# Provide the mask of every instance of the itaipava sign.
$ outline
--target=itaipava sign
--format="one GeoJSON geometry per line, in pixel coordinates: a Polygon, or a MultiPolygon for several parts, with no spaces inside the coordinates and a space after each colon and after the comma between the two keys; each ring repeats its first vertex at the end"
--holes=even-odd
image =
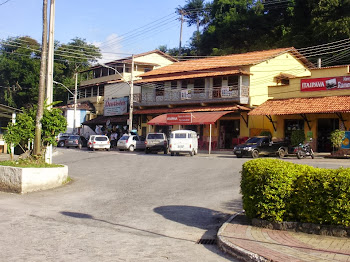
{"type": "Polygon", "coordinates": [[[320,91],[333,90],[350,89],[350,76],[341,76],[337,77],[316,78],[310,79],[302,79],[301,82],[301,91],[320,91]]]}

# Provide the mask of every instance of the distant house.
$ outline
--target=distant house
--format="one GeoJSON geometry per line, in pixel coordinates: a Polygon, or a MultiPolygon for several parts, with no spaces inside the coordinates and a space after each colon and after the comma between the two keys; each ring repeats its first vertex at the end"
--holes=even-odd
{"type": "Polygon", "coordinates": [[[169,132],[174,129],[184,128],[193,130],[200,134],[202,144],[206,147],[210,139],[213,148],[228,149],[232,147],[245,137],[258,133],[264,129],[264,124],[251,122],[247,114],[250,109],[261,104],[269,99],[269,86],[286,84],[290,76],[310,76],[310,68],[315,67],[294,48],[282,48],[278,49],[215,57],[210,57],[179,62],[139,75],[142,79],[135,82],[141,89],[141,99],[134,104],[135,114],[140,115],[138,128],[140,133],[144,134],[151,131],[169,132]],[[185,120],[176,123],[167,121],[166,114],[176,114],[177,118],[181,113],[185,120]],[[182,114],[192,115],[187,118],[182,114]]]}
{"type": "MultiPolygon", "coordinates": [[[[78,92],[78,102],[82,103],[87,101],[91,102],[96,111],[87,113],[84,125],[88,125],[93,129],[98,125],[106,125],[107,120],[111,125],[127,125],[127,117],[124,116],[128,110],[127,106],[129,102],[130,90],[131,71],[132,57],[125,58],[109,62],[104,65],[99,65],[92,67],[87,70],[80,72],[81,80],[78,92]]],[[[140,54],[134,56],[134,69],[133,74],[134,80],[139,79],[139,75],[168,65],[177,61],[176,59],[158,50],[152,51],[140,54]]],[[[140,87],[135,86],[134,91],[134,101],[140,101],[141,93],[140,87]]],[[[68,102],[72,105],[73,101],[72,97],[68,102]]]]}

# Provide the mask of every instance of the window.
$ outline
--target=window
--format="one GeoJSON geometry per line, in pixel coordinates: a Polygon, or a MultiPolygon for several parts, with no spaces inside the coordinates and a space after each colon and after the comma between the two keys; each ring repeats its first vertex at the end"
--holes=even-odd
{"type": "Polygon", "coordinates": [[[152,68],[149,68],[145,67],[144,70],[144,72],[148,72],[152,70],[152,68]]]}
{"type": "Polygon", "coordinates": [[[108,73],[110,69],[108,68],[103,67],[102,70],[102,76],[108,76],[108,73]]]}
{"type": "Polygon", "coordinates": [[[101,96],[104,96],[104,86],[99,86],[99,94],[97,95],[101,96]]]}
{"type": "Polygon", "coordinates": [[[217,77],[213,78],[213,87],[222,87],[222,78],[220,77],[217,77]]]}
{"type": "Polygon", "coordinates": [[[228,86],[238,86],[238,76],[236,75],[234,76],[229,76],[228,79],[228,86]]]}
{"type": "Polygon", "coordinates": [[[304,130],[304,120],[298,119],[286,119],[284,122],[285,139],[289,140],[291,139],[291,135],[294,130],[304,130]]]}
{"type": "Polygon", "coordinates": [[[186,138],[186,133],[176,133],[175,136],[175,138],[181,138],[179,139],[183,138],[186,138]]]}
{"type": "Polygon", "coordinates": [[[156,96],[164,96],[164,83],[159,83],[156,88],[156,96]]]}
{"type": "Polygon", "coordinates": [[[197,78],[199,79],[195,79],[194,82],[194,93],[204,93],[205,85],[205,79],[203,78],[197,78]]]}
{"type": "Polygon", "coordinates": [[[186,80],[182,80],[181,83],[181,88],[183,89],[187,89],[188,81],[186,80]]]}
{"type": "Polygon", "coordinates": [[[94,97],[97,96],[98,92],[98,86],[94,86],[93,88],[93,92],[92,96],[94,97]]]}
{"type": "Polygon", "coordinates": [[[177,87],[177,81],[171,81],[171,89],[176,89],[177,87]]]}

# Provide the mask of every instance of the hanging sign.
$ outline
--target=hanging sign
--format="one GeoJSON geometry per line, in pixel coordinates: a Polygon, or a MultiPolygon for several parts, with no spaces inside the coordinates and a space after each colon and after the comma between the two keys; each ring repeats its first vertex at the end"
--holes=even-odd
{"type": "Polygon", "coordinates": [[[301,82],[301,91],[320,91],[333,90],[350,89],[350,76],[341,76],[337,77],[318,78],[308,79],[302,79],[301,82]]]}
{"type": "Polygon", "coordinates": [[[181,113],[179,114],[167,114],[166,121],[168,125],[182,125],[191,124],[192,122],[192,114],[190,113],[181,113]]]}

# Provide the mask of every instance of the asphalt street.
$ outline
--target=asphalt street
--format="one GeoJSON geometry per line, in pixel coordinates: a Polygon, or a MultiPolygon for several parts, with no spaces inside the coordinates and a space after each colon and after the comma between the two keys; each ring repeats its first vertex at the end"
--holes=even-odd
{"type": "MultiPolygon", "coordinates": [[[[238,159],[229,154],[223,155],[174,156],[159,154],[147,155],[141,152],[98,151],[94,152],[84,150],[59,148],[53,162],[68,165],[70,175],[73,180],[70,184],[51,190],[21,195],[0,192],[0,261],[236,261],[224,254],[214,245],[195,244],[200,239],[214,239],[218,229],[232,214],[242,210],[239,190],[241,165],[249,159],[238,159]]],[[[320,159],[306,159],[298,160],[294,157],[289,157],[284,160],[299,163],[331,168],[350,166],[350,160],[320,159]]]]}

